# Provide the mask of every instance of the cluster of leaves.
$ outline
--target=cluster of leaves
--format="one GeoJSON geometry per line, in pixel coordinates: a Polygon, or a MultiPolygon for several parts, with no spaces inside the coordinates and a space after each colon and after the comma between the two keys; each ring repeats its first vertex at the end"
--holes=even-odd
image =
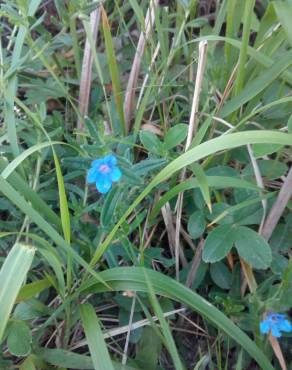
{"type": "MultiPolygon", "coordinates": [[[[265,312],[274,311],[288,313],[292,306],[292,275],[291,252],[292,228],[291,200],[287,205],[269,241],[260,233],[291,165],[292,123],[291,109],[292,59],[292,1],[264,1],[259,5],[253,0],[222,0],[215,9],[205,1],[172,1],[168,4],[136,0],[101,3],[76,0],[68,2],[31,0],[7,1],[2,2],[0,10],[3,28],[0,52],[1,114],[0,139],[0,226],[1,269],[0,274],[0,368],[41,369],[197,369],[248,368],[279,369],[279,352],[274,354],[265,337],[259,334],[259,323],[265,312]],[[105,196],[86,183],[86,174],[92,160],[114,152],[123,177],[105,196]],[[208,41],[208,53],[196,118],[198,125],[189,150],[185,152],[198,60],[199,41],[208,41]],[[84,92],[80,88],[85,38],[89,41],[93,57],[90,85],[89,117],[82,117],[77,101],[84,92]],[[138,78],[129,121],[124,113],[124,97],[132,67],[137,69],[138,78]],[[97,8],[101,9],[98,42],[95,46],[89,16],[97,8]],[[145,19],[148,6],[154,7],[150,38],[145,19]],[[179,196],[184,193],[181,225],[175,217],[179,196]],[[140,31],[146,40],[145,49],[135,52],[140,31]],[[179,259],[174,240],[176,226],[180,232],[179,259]],[[141,67],[132,61],[142,52],[141,67]],[[255,283],[247,288],[248,277],[255,283]]],[[[287,366],[292,364],[289,342],[291,334],[281,338],[281,346],[287,366]]]]}

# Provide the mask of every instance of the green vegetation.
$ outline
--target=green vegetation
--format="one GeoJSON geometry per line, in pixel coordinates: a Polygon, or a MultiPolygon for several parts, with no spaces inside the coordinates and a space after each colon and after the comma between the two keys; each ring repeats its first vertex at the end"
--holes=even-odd
{"type": "Polygon", "coordinates": [[[3,0],[0,5],[1,25],[0,63],[1,108],[0,113],[0,252],[0,369],[36,370],[40,369],[209,370],[289,370],[292,365],[291,343],[292,275],[292,93],[292,0],[182,0],[172,1],[144,0],[84,1],[3,0]]]}

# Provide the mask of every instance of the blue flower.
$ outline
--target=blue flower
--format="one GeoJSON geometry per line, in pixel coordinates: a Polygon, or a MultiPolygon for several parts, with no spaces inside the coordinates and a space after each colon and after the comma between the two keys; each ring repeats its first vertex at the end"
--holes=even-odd
{"type": "Polygon", "coordinates": [[[112,186],[112,182],[116,182],[120,180],[122,174],[120,170],[117,166],[117,158],[113,155],[108,155],[104,157],[93,161],[87,175],[87,183],[95,183],[96,187],[99,192],[104,194],[108,192],[112,186]]]}
{"type": "Polygon", "coordinates": [[[264,320],[260,322],[260,331],[262,334],[266,334],[270,332],[275,337],[281,337],[282,333],[280,332],[291,332],[292,330],[292,325],[285,315],[283,314],[273,313],[269,313],[264,320]]]}

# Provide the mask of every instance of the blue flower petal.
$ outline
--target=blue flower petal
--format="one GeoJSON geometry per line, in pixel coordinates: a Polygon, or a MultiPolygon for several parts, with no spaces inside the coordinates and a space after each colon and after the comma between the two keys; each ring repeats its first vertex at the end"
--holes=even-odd
{"type": "Polygon", "coordinates": [[[110,189],[112,185],[112,182],[109,176],[105,175],[107,176],[99,176],[97,180],[96,181],[96,187],[99,192],[103,194],[107,193],[110,189]]]}
{"type": "Polygon", "coordinates": [[[260,322],[260,330],[261,334],[267,334],[270,330],[270,324],[268,320],[263,320],[265,321],[260,322]]]}
{"type": "Polygon", "coordinates": [[[101,159],[97,159],[92,162],[91,166],[95,168],[98,168],[102,163],[103,165],[104,160],[102,157],[101,159]]]}
{"type": "Polygon", "coordinates": [[[111,154],[109,155],[108,155],[103,158],[106,164],[107,164],[112,167],[116,165],[117,164],[117,160],[115,156],[111,154]]]}
{"type": "Polygon", "coordinates": [[[272,325],[271,330],[272,335],[277,338],[281,337],[281,333],[278,327],[278,325],[272,325]]]}
{"type": "Polygon", "coordinates": [[[115,182],[119,181],[122,175],[122,174],[119,168],[117,167],[113,167],[112,172],[111,170],[110,176],[112,181],[115,182]]]}
{"type": "Polygon", "coordinates": [[[95,169],[94,168],[90,168],[92,169],[89,169],[87,176],[87,181],[88,183],[92,183],[96,182],[97,173],[95,169]]]}
{"type": "Polygon", "coordinates": [[[278,325],[280,330],[286,332],[291,332],[292,330],[292,326],[290,322],[288,321],[290,320],[285,319],[278,323],[280,324],[278,325]]]}

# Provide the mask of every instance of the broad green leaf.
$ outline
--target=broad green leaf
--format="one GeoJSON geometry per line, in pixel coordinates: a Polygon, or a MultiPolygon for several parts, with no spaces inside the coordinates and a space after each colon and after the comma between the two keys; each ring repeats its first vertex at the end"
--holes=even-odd
{"type": "Polygon", "coordinates": [[[27,324],[22,321],[13,321],[9,327],[9,330],[7,340],[7,345],[10,353],[17,357],[22,356],[26,356],[30,353],[31,349],[32,336],[31,331],[27,324]]]}
{"type": "Polygon", "coordinates": [[[19,370],[36,370],[35,364],[34,361],[35,356],[33,355],[28,356],[25,360],[25,361],[22,362],[19,368],[19,370]]]}
{"type": "Polygon", "coordinates": [[[189,236],[190,234],[191,238],[196,239],[200,237],[204,232],[206,227],[206,223],[204,215],[204,213],[200,211],[197,211],[192,214],[191,215],[188,221],[188,225],[187,225],[189,236]]]}
{"type": "MultiPolygon", "coordinates": [[[[163,274],[152,270],[147,270],[147,275],[150,282],[156,295],[161,295],[167,297],[187,306],[197,312],[232,338],[248,352],[258,363],[260,367],[266,370],[274,370],[269,360],[255,343],[237,326],[218,309],[192,290],[163,274]]],[[[127,291],[129,290],[147,292],[149,291],[148,285],[145,279],[144,269],[140,267],[117,267],[119,268],[109,269],[101,272],[101,276],[114,291],[127,291]]],[[[98,283],[97,285],[92,277],[82,288],[94,293],[107,291],[105,285],[98,283]]]]}
{"type": "Polygon", "coordinates": [[[17,303],[22,301],[27,300],[32,298],[47,288],[51,286],[50,280],[46,279],[41,279],[43,280],[38,280],[28,284],[24,285],[20,290],[16,300],[17,303]]]}
{"type": "Polygon", "coordinates": [[[144,131],[140,131],[140,139],[143,145],[150,153],[159,154],[161,153],[162,147],[162,143],[158,138],[156,135],[151,132],[143,130],[144,131]]]}
{"type": "Polygon", "coordinates": [[[187,135],[188,130],[188,126],[185,124],[178,124],[169,129],[164,138],[164,142],[166,147],[168,150],[173,148],[184,141],[187,135]]]}
{"type": "Polygon", "coordinates": [[[100,326],[100,324],[95,312],[94,308],[89,304],[82,304],[79,308],[83,326],[84,328],[85,334],[90,352],[93,364],[95,370],[114,370],[114,368],[106,346],[100,326]]]}
{"type": "Polygon", "coordinates": [[[272,255],[270,247],[263,237],[256,232],[249,228],[242,226],[237,226],[235,230],[235,246],[238,251],[239,255],[255,269],[265,269],[269,267],[272,261],[272,255]]]}
{"type": "Polygon", "coordinates": [[[113,223],[114,219],[114,213],[118,203],[123,193],[123,191],[122,187],[121,187],[115,186],[117,187],[112,188],[108,194],[106,196],[104,204],[102,208],[100,219],[101,223],[103,227],[108,228],[113,223]]]}
{"type": "Polygon", "coordinates": [[[93,364],[91,357],[87,356],[61,349],[42,348],[37,353],[40,357],[50,365],[59,366],[72,369],[92,370],[94,369],[93,364]]]}
{"type": "Polygon", "coordinates": [[[218,262],[210,265],[210,274],[212,279],[216,285],[223,289],[229,289],[231,285],[232,274],[228,268],[225,264],[221,262],[218,262]]]}
{"type": "Polygon", "coordinates": [[[209,233],[205,242],[202,258],[203,258],[204,262],[208,262],[213,263],[219,261],[225,257],[230,251],[233,245],[235,232],[233,227],[229,225],[220,225],[213,230],[209,233]]]}
{"type": "MultiPolygon", "coordinates": [[[[279,178],[287,173],[288,167],[285,163],[275,160],[268,160],[259,159],[257,162],[261,175],[269,180],[273,180],[279,178]]],[[[251,163],[244,168],[243,173],[244,176],[253,176],[254,172],[251,163]]]]}
{"type": "MultiPolygon", "coordinates": [[[[62,349],[41,348],[37,353],[41,358],[49,364],[58,367],[62,367],[79,370],[93,370],[94,368],[93,363],[91,357],[66,350],[62,349]]],[[[127,365],[122,366],[121,364],[114,362],[114,370],[138,370],[137,368],[127,365]]]]}
{"type": "Polygon", "coordinates": [[[255,157],[256,158],[261,157],[277,152],[283,148],[283,146],[282,145],[274,144],[256,144],[252,146],[253,153],[255,157]]]}
{"type": "Polygon", "coordinates": [[[13,307],[22,284],[26,278],[26,275],[30,267],[35,253],[35,249],[28,245],[17,243],[13,247],[6,258],[1,268],[0,273],[0,279],[1,283],[0,290],[0,341],[2,340],[3,334],[13,307]]]}
{"type": "Polygon", "coordinates": [[[160,353],[162,346],[161,340],[152,327],[146,326],[143,330],[142,336],[137,346],[137,351],[136,355],[135,360],[139,366],[140,369],[145,370],[151,370],[156,369],[159,358],[160,353]]]}

